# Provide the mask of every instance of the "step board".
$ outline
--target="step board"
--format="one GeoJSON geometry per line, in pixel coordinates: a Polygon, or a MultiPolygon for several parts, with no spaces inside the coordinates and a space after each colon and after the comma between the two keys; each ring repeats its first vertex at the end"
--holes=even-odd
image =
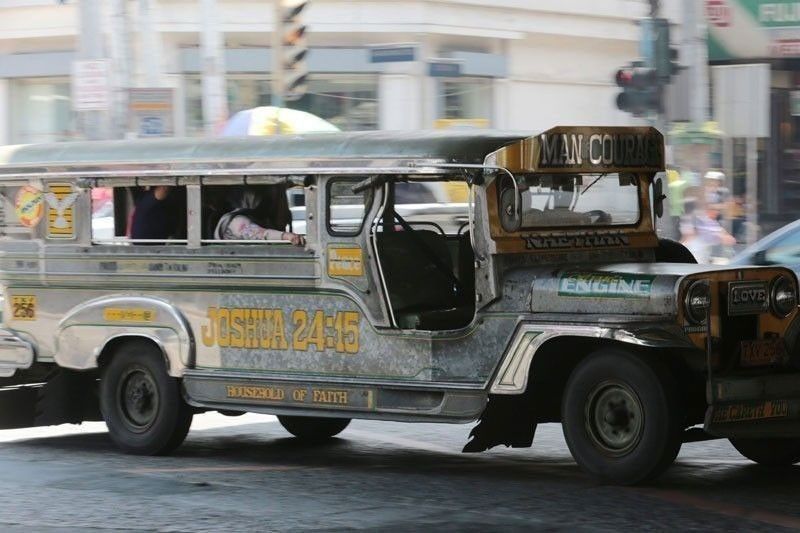
{"type": "Polygon", "coordinates": [[[197,407],[278,414],[317,416],[329,416],[407,421],[469,422],[477,419],[485,407],[488,395],[484,390],[444,389],[427,389],[417,386],[409,387],[386,385],[365,385],[352,382],[344,383],[317,381],[306,381],[232,372],[190,370],[184,376],[183,383],[188,403],[197,407]]]}

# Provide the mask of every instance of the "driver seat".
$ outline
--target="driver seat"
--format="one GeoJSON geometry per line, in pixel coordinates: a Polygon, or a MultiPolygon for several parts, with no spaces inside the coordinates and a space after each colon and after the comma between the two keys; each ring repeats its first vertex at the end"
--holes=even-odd
{"type": "Polygon", "coordinates": [[[414,230],[414,235],[407,231],[380,232],[375,236],[386,283],[393,310],[401,328],[432,330],[453,329],[463,326],[471,320],[472,310],[463,309],[450,277],[430,257],[432,252],[440,263],[453,271],[452,259],[444,235],[430,230],[414,230]],[[423,243],[427,249],[428,253],[420,248],[423,243]],[[465,313],[470,314],[465,319],[465,313]]]}

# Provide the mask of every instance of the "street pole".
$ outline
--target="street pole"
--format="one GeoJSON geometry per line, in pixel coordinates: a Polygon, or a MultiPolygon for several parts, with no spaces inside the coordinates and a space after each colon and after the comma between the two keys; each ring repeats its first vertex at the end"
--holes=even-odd
{"type": "Polygon", "coordinates": [[[705,28],[703,23],[702,10],[705,4],[696,0],[683,0],[684,22],[684,48],[683,52],[686,56],[689,73],[690,91],[689,95],[690,101],[690,117],[692,122],[698,125],[702,125],[709,120],[709,87],[707,46],[705,28]]]}
{"type": "Polygon", "coordinates": [[[153,6],[151,0],[139,0],[139,11],[142,45],[142,49],[141,58],[143,63],[144,79],[144,85],[147,87],[155,87],[159,86],[159,65],[161,54],[158,38],[153,18],[153,6]]]}
{"type": "Polygon", "coordinates": [[[748,245],[755,243],[758,239],[759,228],[758,225],[758,187],[757,164],[758,155],[757,150],[757,138],[751,136],[746,139],[746,212],[747,228],[746,233],[748,245]]]}
{"type": "MultiPolygon", "coordinates": [[[[101,27],[101,20],[102,0],[82,0],[78,3],[79,15],[79,34],[78,57],[82,60],[96,60],[104,58],[103,35],[101,27]]],[[[78,120],[79,128],[85,138],[89,140],[100,140],[108,137],[107,124],[107,112],[100,110],[86,110],[78,112],[78,120]]]]}
{"type": "Polygon", "coordinates": [[[130,47],[128,25],[127,0],[111,0],[109,43],[109,54],[111,61],[112,115],[111,138],[124,138],[128,128],[128,89],[130,85],[130,47]]]}
{"type": "MultiPolygon", "coordinates": [[[[283,21],[283,13],[284,9],[282,0],[273,0],[273,29],[271,37],[272,71],[272,91],[271,102],[272,106],[280,110],[284,104],[283,94],[284,90],[283,45],[283,36],[284,32],[283,21]]],[[[281,134],[281,125],[278,111],[275,115],[275,134],[281,134]]]]}
{"type": "Polygon", "coordinates": [[[227,117],[227,102],[223,42],[219,29],[219,18],[216,0],[202,0],[202,32],[201,43],[202,65],[202,100],[204,129],[206,136],[214,136],[218,134],[218,128],[227,117]]]}

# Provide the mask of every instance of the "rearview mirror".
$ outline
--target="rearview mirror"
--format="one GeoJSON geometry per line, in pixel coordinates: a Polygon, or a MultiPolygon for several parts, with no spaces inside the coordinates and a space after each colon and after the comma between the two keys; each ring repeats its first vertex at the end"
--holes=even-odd
{"type": "Polygon", "coordinates": [[[653,207],[655,215],[659,218],[663,217],[664,204],[663,200],[667,198],[663,191],[663,182],[662,178],[656,178],[653,183],[653,207]]]}
{"type": "Polygon", "coordinates": [[[522,202],[520,192],[515,188],[506,189],[501,193],[500,200],[500,220],[502,229],[508,233],[516,232],[520,229],[522,221],[520,210],[522,202]]]}

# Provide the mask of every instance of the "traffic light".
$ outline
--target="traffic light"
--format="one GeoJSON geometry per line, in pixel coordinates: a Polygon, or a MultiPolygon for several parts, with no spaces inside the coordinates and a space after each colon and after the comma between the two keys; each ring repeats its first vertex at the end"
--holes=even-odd
{"type": "Polygon", "coordinates": [[[618,70],[615,75],[615,82],[623,91],[617,95],[616,104],[619,109],[637,116],[644,116],[650,113],[662,113],[662,86],[656,69],[643,67],[641,63],[635,62],[624,68],[618,70]]]}
{"type": "Polygon", "coordinates": [[[286,8],[283,13],[283,21],[282,55],[284,78],[283,99],[289,101],[294,101],[305,95],[307,88],[308,71],[306,61],[308,50],[306,38],[306,26],[303,22],[302,15],[309,2],[305,0],[300,1],[286,8]]]}
{"type": "Polygon", "coordinates": [[[671,42],[670,33],[670,25],[667,19],[658,18],[652,20],[652,32],[651,36],[653,44],[653,56],[652,61],[659,78],[662,82],[667,83],[682,68],[677,61],[678,59],[678,50],[670,46],[671,42]]]}

